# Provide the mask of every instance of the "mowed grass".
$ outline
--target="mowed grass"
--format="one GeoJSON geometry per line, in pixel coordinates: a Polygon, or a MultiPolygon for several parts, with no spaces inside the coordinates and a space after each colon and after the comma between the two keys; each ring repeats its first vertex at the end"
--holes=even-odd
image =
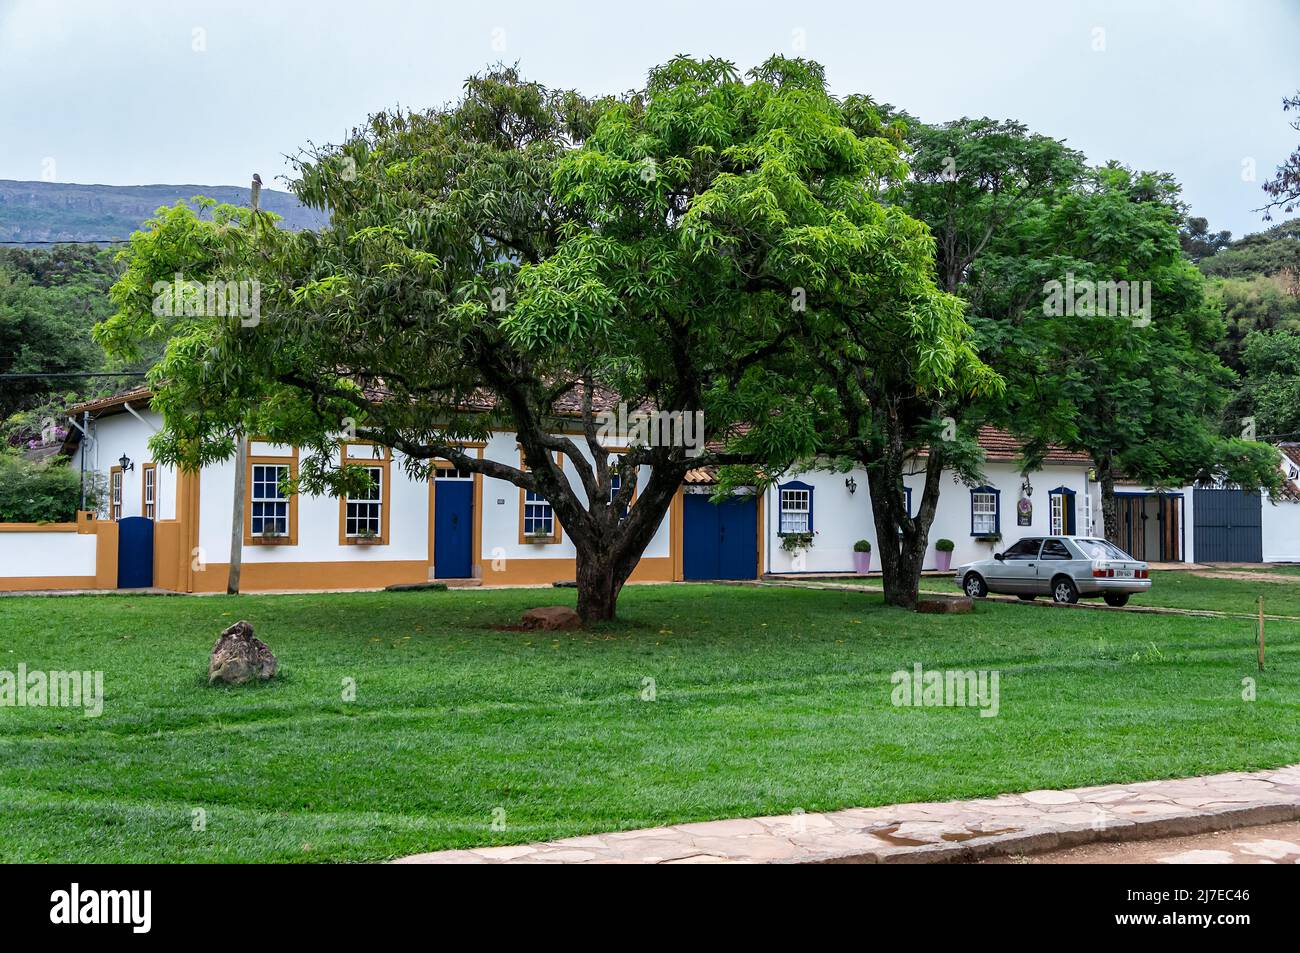
{"type": "Polygon", "coordinates": [[[876,594],[777,588],[683,585],[630,587],[620,600],[620,621],[587,632],[552,634],[500,631],[529,606],[573,602],[570,590],[473,591],[188,598],[121,596],[0,599],[0,669],[103,670],[106,699],[102,718],[50,708],[0,708],[0,859],[9,861],[363,861],[437,849],[518,842],[685,821],[920,800],[980,797],[1002,792],[1264,768],[1300,760],[1300,641],[1294,628],[1271,629],[1267,672],[1256,672],[1253,630],[1241,620],[1080,611],[985,602],[968,616],[922,616],[884,607],[876,594]],[[982,718],[977,708],[895,707],[890,674],[919,662],[928,669],[997,670],[999,714],[982,718]],[[207,687],[207,655],[220,628],[247,617],[280,657],[282,676],[266,686],[207,687]],[[1243,678],[1256,679],[1256,701],[1243,701],[1243,678]],[[353,678],[355,701],[342,697],[353,678]]]}
{"type": "Polygon", "coordinates": [[[1152,573],[1152,587],[1148,592],[1132,597],[1131,604],[1135,605],[1207,610],[1243,614],[1254,614],[1258,611],[1257,598],[1264,597],[1264,610],[1267,615],[1292,616],[1300,618],[1300,576],[1289,571],[1290,566],[1251,573],[1232,570],[1236,578],[1215,578],[1184,570],[1156,571],[1152,573]],[[1269,577],[1275,576],[1295,576],[1289,581],[1269,577]],[[1265,578],[1251,578],[1261,575],[1265,578]]]}

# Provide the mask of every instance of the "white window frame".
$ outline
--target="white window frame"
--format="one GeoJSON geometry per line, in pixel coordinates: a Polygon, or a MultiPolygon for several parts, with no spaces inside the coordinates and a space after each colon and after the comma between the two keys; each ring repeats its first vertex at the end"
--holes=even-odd
{"type": "Polygon", "coordinates": [[[552,539],[556,536],[555,525],[555,515],[552,505],[541,494],[531,490],[524,490],[523,533],[526,538],[537,538],[552,539]],[[537,532],[539,525],[546,532],[537,532]]]}
{"type": "Polygon", "coordinates": [[[1064,535],[1064,494],[1058,493],[1052,493],[1049,497],[1049,527],[1051,535],[1064,535]]]}
{"type": "Polygon", "coordinates": [[[290,477],[291,469],[288,464],[276,463],[261,463],[253,462],[250,468],[250,481],[249,498],[251,505],[249,520],[250,536],[261,538],[266,536],[267,522],[276,523],[278,529],[277,538],[287,538],[290,534],[290,495],[281,492],[280,486],[282,479],[290,477]],[[259,470],[274,470],[274,496],[259,495],[258,486],[266,487],[268,482],[265,477],[258,479],[259,470]],[[263,523],[260,529],[256,529],[259,519],[263,523]],[[271,515],[267,515],[267,508],[273,508],[271,515]],[[261,515],[257,512],[260,506],[262,510],[261,515]]]}
{"type": "Polygon", "coordinates": [[[111,472],[110,479],[110,516],[113,521],[120,521],[123,514],[123,472],[119,469],[111,472]]]}
{"type": "Polygon", "coordinates": [[[383,494],[384,466],[361,465],[369,474],[372,486],[365,496],[353,496],[349,494],[345,499],[345,537],[351,539],[362,538],[363,528],[375,537],[383,537],[383,494]]]}
{"type": "Polygon", "coordinates": [[[156,467],[149,466],[142,469],[143,490],[143,516],[150,519],[154,519],[156,515],[156,467]]]}
{"type": "Polygon", "coordinates": [[[972,535],[982,536],[996,534],[999,530],[999,499],[996,493],[986,490],[972,491],[971,500],[972,535]]]}
{"type": "Polygon", "coordinates": [[[779,535],[811,533],[812,500],[812,490],[800,487],[780,488],[779,507],[779,535]]]}

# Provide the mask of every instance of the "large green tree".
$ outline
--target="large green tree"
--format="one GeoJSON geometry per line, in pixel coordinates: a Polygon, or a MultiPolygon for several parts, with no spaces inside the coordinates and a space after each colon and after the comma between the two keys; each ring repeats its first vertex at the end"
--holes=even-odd
{"type": "Polygon", "coordinates": [[[679,58],[651,73],[646,89],[617,101],[596,102],[528,83],[506,68],[469,80],[462,101],[447,110],[376,114],[343,143],[304,155],[294,190],[305,203],[332,211],[331,226],[320,233],[286,233],[247,213],[223,210],[200,228],[185,210],[170,210],[134,241],[129,271],[114,292],[120,309],[100,334],[112,352],[129,354],[144,341],[171,338],[152,379],[166,424],[154,443],[159,460],[200,464],[232,455],[231,432],[257,433],[305,448],[300,487],[338,493],[365,479],[351,467],[335,468],[333,450],[341,428],[401,451],[417,476],[436,458],[539,493],[549,501],[577,552],[578,611],[589,621],[613,616],[618,595],[690,467],[805,457],[816,451],[818,393],[789,391],[775,366],[790,360],[790,343],[808,327],[870,304],[914,349],[922,382],[950,380],[964,357],[959,304],[937,294],[928,277],[928,240],[915,222],[879,201],[880,183],[901,173],[896,149],[883,140],[857,136],[814,64],[776,58],[743,78],[725,61],[679,58]],[[705,437],[724,448],[693,457],[680,442],[643,442],[611,463],[598,410],[618,402],[670,412],[703,413],[705,437]],[[188,276],[260,282],[260,320],[200,315],[160,321],[153,312],[151,290],[177,270],[188,276]],[[515,431],[526,464],[479,459],[461,446],[505,426],[515,431]],[[577,409],[576,424],[555,415],[560,400],[577,409]]]}

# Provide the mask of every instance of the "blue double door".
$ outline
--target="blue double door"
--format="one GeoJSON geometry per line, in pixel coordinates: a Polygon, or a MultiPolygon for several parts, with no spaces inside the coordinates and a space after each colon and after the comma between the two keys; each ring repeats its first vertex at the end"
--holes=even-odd
{"type": "Polygon", "coordinates": [[[472,479],[438,479],[435,485],[434,508],[434,576],[441,579],[466,579],[472,577],[473,483],[472,479]]]}
{"type": "Polygon", "coordinates": [[[757,501],[754,495],[736,496],[724,503],[714,504],[706,494],[685,494],[683,515],[684,531],[683,574],[687,580],[727,579],[755,579],[758,573],[757,501]]]}

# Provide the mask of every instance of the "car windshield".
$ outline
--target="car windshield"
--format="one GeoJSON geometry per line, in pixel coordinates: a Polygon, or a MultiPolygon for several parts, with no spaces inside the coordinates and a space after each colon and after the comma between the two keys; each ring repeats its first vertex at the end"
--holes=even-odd
{"type": "Polygon", "coordinates": [[[1131,556],[1107,540],[1091,538],[1076,538],[1073,543],[1085,554],[1086,558],[1093,560],[1105,559],[1122,560],[1133,560],[1131,556]]]}

